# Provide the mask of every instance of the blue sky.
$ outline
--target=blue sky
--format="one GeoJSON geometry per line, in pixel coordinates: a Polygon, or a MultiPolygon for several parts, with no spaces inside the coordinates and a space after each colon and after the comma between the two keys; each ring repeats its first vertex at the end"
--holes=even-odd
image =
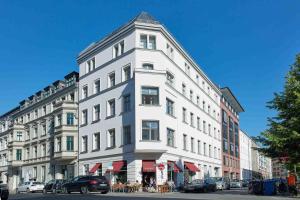
{"type": "Polygon", "coordinates": [[[168,0],[160,1],[90,1],[71,1],[52,1],[6,1],[0,0],[0,83],[1,87],[0,104],[0,113],[4,113],[15,106],[24,99],[73,70],[77,70],[76,57],[79,52],[92,42],[100,39],[121,25],[125,23],[142,11],[147,11],[165,25],[213,81],[221,86],[229,86],[243,106],[246,112],[241,114],[241,128],[251,135],[257,135],[266,128],[267,117],[274,114],[265,107],[267,101],[271,100],[274,92],[282,90],[285,75],[294,60],[296,54],[300,52],[300,1],[294,0],[260,1],[191,1],[187,0],[181,1],[168,0]]]}

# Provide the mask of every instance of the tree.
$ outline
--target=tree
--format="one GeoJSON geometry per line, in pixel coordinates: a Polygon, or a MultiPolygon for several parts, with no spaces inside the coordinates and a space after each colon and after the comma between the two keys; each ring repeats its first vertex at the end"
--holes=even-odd
{"type": "Polygon", "coordinates": [[[295,63],[291,67],[286,77],[284,88],[283,92],[277,93],[274,94],[274,99],[266,104],[268,108],[277,111],[276,116],[268,119],[268,129],[262,132],[260,136],[256,137],[256,141],[260,142],[262,144],[262,148],[259,148],[259,151],[272,158],[279,157],[287,157],[287,166],[295,166],[300,164],[300,54],[297,54],[295,63]]]}

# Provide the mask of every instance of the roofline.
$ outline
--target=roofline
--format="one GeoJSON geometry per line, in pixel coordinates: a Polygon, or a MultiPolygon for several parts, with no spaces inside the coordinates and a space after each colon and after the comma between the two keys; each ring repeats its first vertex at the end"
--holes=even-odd
{"type": "Polygon", "coordinates": [[[93,54],[95,50],[104,46],[109,42],[123,33],[132,29],[142,28],[146,28],[157,29],[163,33],[169,40],[172,44],[183,56],[200,74],[215,90],[219,95],[223,95],[222,94],[219,87],[211,80],[208,77],[200,67],[194,60],[187,52],[183,47],[176,39],[165,27],[163,24],[151,24],[139,22],[134,21],[134,19],[128,22],[128,23],[112,32],[110,35],[106,36],[101,40],[100,41],[90,45],[87,48],[80,52],[76,59],[78,64],[81,64],[85,58],[89,56],[89,54],[93,54]]]}
{"type": "Polygon", "coordinates": [[[243,113],[244,112],[246,111],[244,109],[237,99],[233,93],[230,89],[230,88],[226,86],[226,87],[219,88],[221,89],[219,90],[226,89],[230,92],[232,96],[238,104],[240,107],[243,113]]]}
{"type": "Polygon", "coordinates": [[[19,106],[16,107],[5,113],[0,116],[0,118],[3,118],[11,114],[16,111],[21,107],[19,106]]]}

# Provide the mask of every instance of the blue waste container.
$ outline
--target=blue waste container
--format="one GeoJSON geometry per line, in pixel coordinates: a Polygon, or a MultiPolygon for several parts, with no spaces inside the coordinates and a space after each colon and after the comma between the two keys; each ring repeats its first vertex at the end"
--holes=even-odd
{"type": "Polygon", "coordinates": [[[275,195],[276,193],[276,180],[270,179],[268,180],[264,180],[263,185],[263,195],[275,195]]]}

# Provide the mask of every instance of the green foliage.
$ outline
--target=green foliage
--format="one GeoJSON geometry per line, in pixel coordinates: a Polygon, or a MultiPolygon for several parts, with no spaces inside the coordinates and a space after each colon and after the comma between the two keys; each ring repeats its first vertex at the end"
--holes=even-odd
{"type": "Polygon", "coordinates": [[[300,54],[297,54],[295,63],[291,67],[287,75],[283,92],[277,93],[274,94],[274,99],[267,103],[267,107],[276,111],[277,111],[277,116],[268,119],[268,128],[266,131],[262,132],[260,136],[256,137],[256,141],[260,142],[264,146],[258,150],[273,158],[276,157],[288,157],[288,165],[300,164],[300,54]]]}

